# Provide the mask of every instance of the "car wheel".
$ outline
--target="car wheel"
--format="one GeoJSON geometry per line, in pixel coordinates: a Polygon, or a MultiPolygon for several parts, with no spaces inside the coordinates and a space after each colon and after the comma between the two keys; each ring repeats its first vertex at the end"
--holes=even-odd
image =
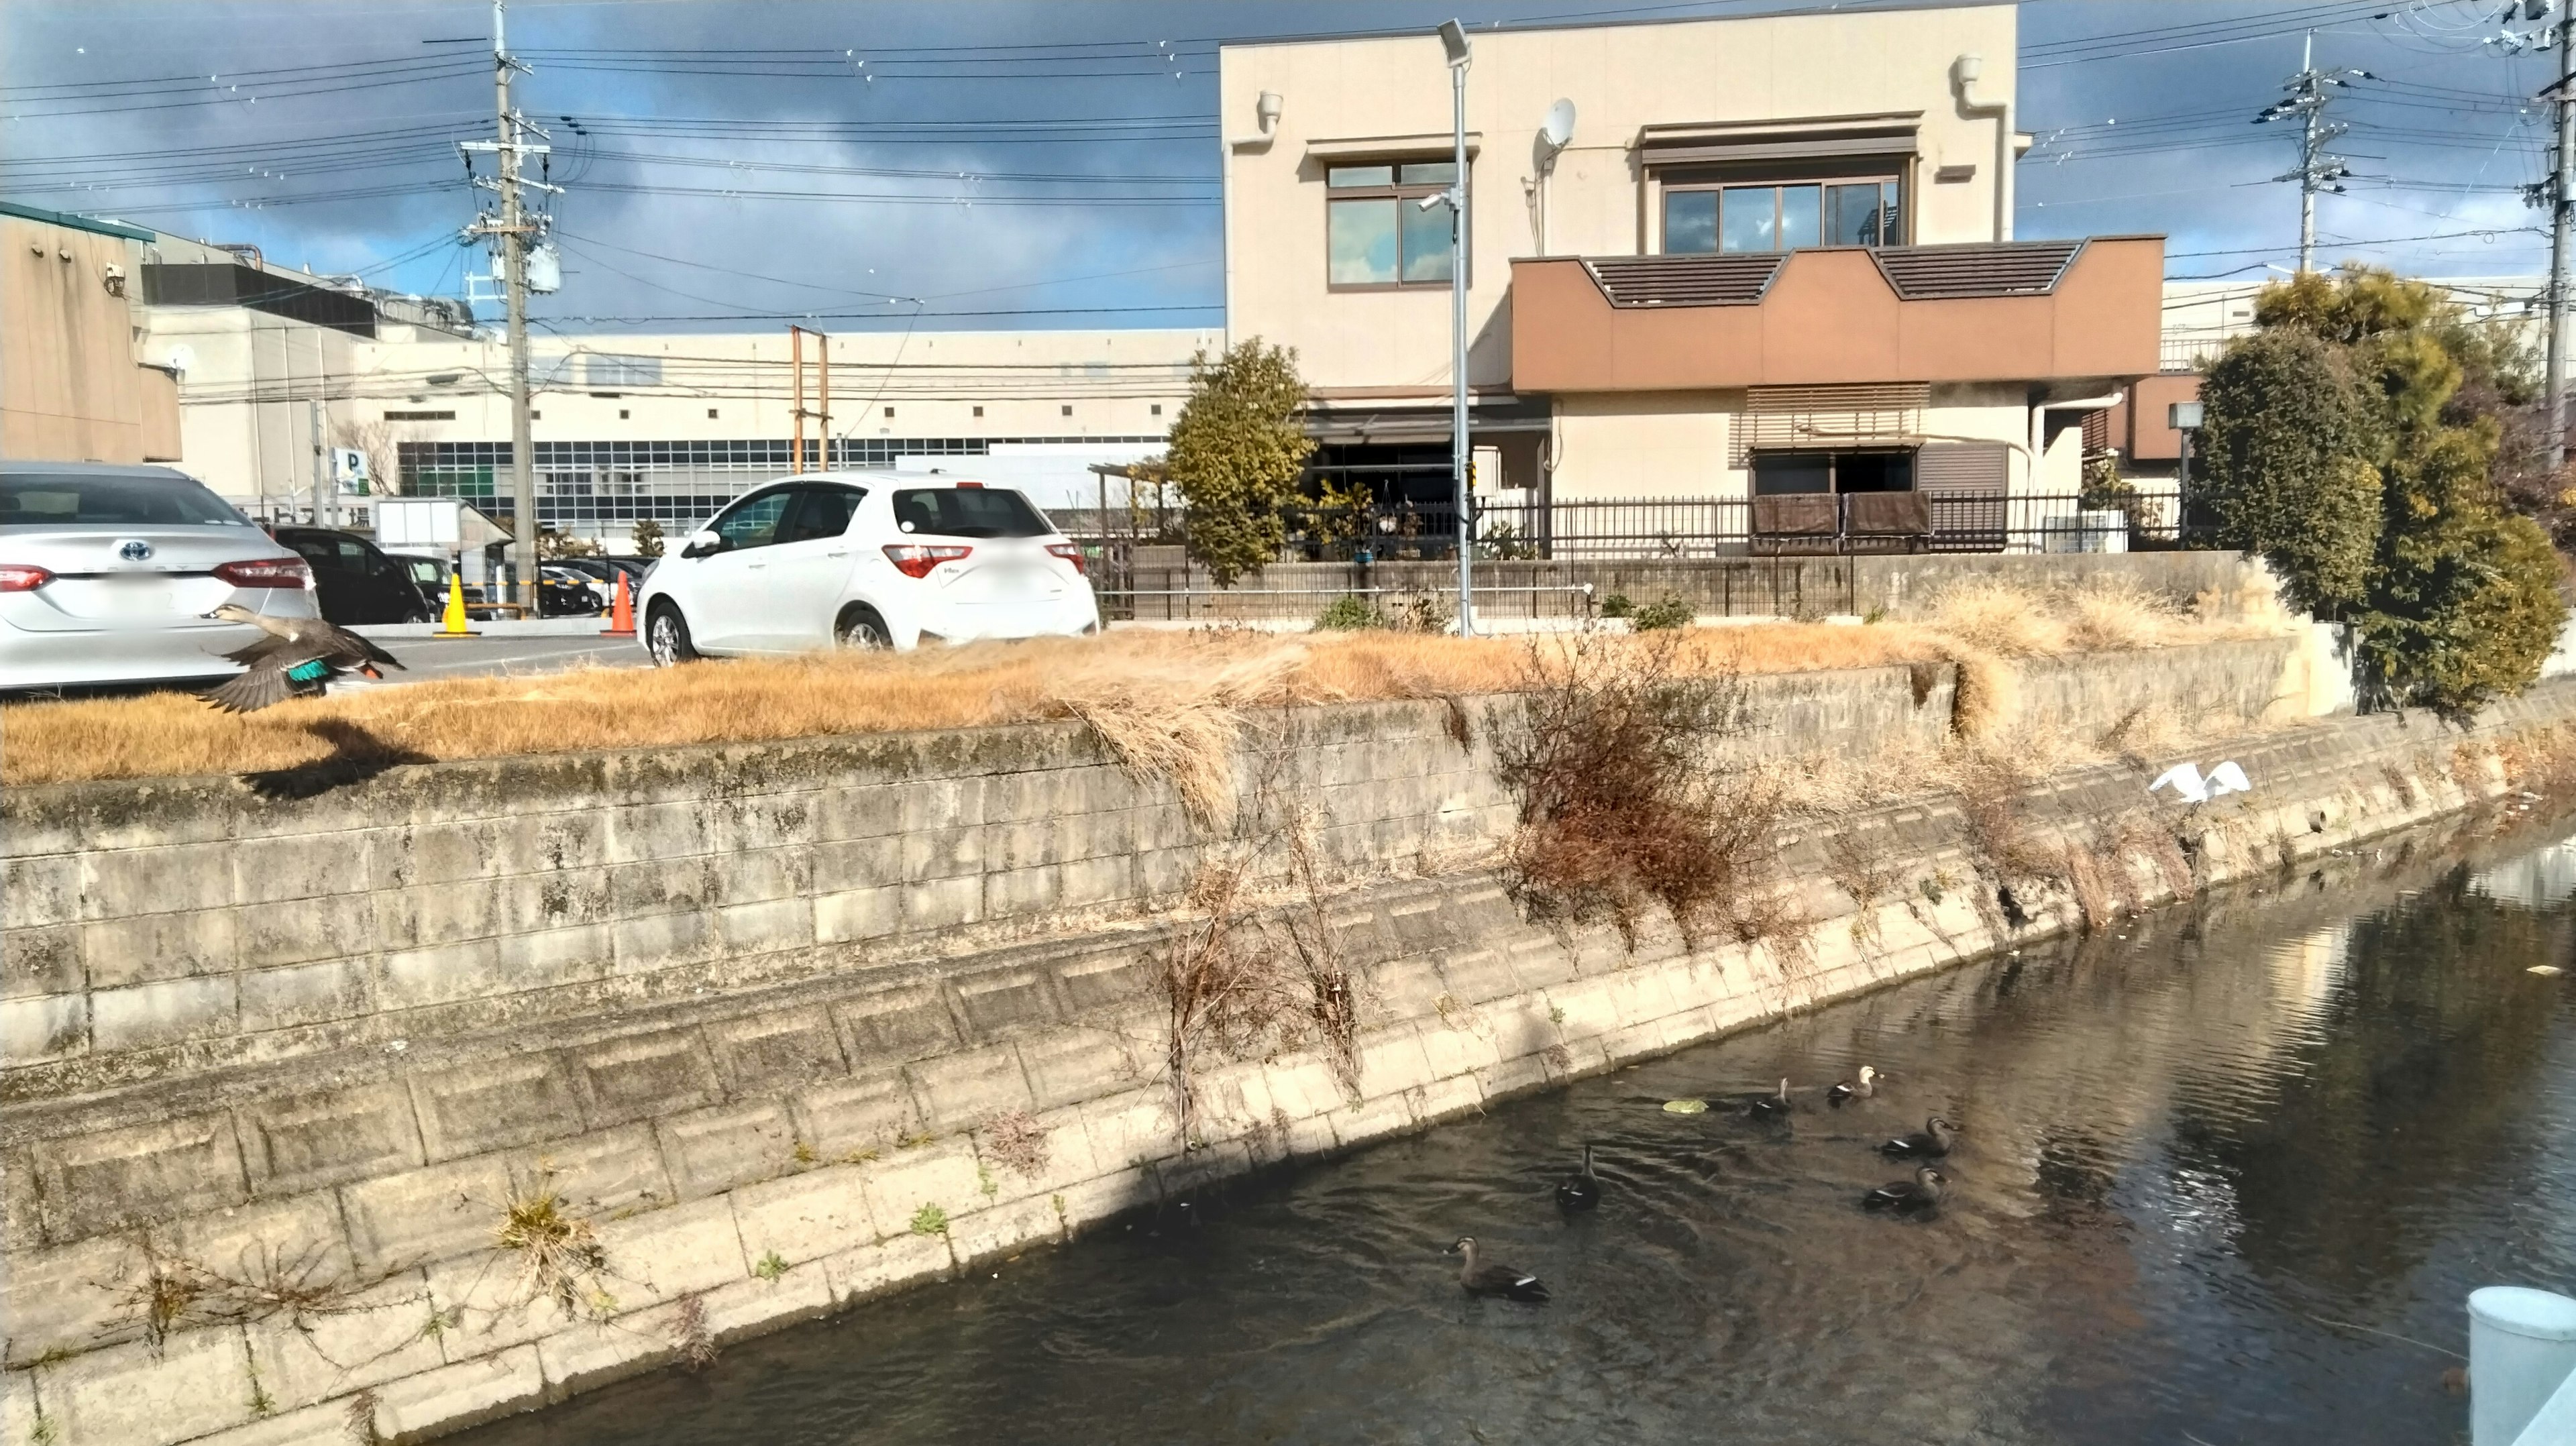
{"type": "Polygon", "coordinates": [[[677,608],[666,602],[657,604],[653,609],[647,627],[647,644],[650,654],[659,666],[668,667],[696,659],[700,656],[691,644],[688,629],[677,608]]]}
{"type": "Polygon", "coordinates": [[[835,639],[840,647],[867,651],[884,650],[892,647],[891,637],[882,619],[874,611],[863,608],[853,608],[842,616],[835,630],[835,639]]]}

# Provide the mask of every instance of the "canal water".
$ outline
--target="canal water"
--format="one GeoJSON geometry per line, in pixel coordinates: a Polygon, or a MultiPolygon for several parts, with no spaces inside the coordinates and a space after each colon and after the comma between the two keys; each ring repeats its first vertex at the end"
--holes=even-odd
{"type": "Polygon", "coordinates": [[[2464,1442],[2465,1400],[2446,1376],[2465,1347],[2464,1294],[2488,1282],[2576,1289],[2576,850],[2557,844],[2485,869],[2386,860],[2355,871],[2397,881],[2290,884],[2276,896],[2156,914],[2101,936],[1927,979],[1317,1164],[1292,1168],[826,1322],[730,1347],[707,1371],[661,1373],[480,1430],[475,1446],[937,1443],[2153,1443],[2157,1446],[2464,1442]],[[1857,1208],[1862,1192],[1900,1173],[1870,1147],[1937,1110],[1962,1124],[1950,1198],[1933,1219],[1898,1220],[1857,1208]],[[1467,1299],[1442,1248],[1464,1233],[1553,1288],[1546,1305],[1467,1299]],[[1594,1214],[1562,1217],[1552,1195],[1585,1140],[1595,1143],[1606,1195],[1594,1214]],[[1820,1089],[1866,1062],[1895,1076],[1880,1099],[1831,1111],[1820,1089]],[[1729,1106],[1786,1074],[1798,1112],[1775,1127],[1729,1106]],[[1675,1098],[1711,1099],[1706,1115],[1665,1112],[1675,1098]]]}

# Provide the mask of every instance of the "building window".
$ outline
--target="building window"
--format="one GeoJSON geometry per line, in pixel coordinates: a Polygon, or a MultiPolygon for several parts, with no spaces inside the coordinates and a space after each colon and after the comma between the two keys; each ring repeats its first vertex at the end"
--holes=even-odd
{"type": "Polygon", "coordinates": [[[977,418],[982,418],[985,414],[984,406],[978,405],[973,407],[972,412],[973,416],[977,418]]]}
{"type": "Polygon", "coordinates": [[[708,419],[718,419],[719,415],[719,409],[713,408],[709,408],[707,412],[708,419]]]}
{"type": "Polygon", "coordinates": [[[1663,192],[1662,249],[1666,254],[1768,252],[1824,245],[1900,245],[1903,234],[1899,183],[1891,177],[1859,180],[1775,185],[1667,185],[1663,192]]]}
{"type": "Polygon", "coordinates": [[[883,417],[890,419],[895,416],[895,408],[891,406],[883,407],[883,417]]]}
{"type": "Polygon", "coordinates": [[[1758,452],[1753,461],[1753,492],[1756,497],[1807,494],[1911,491],[1914,487],[1914,456],[1910,450],[1880,450],[1847,452],[1758,452]]]}
{"type": "Polygon", "coordinates": [[[390,422],[399,421],[451,421],[455,419],[456,413],[452,410],[421,410],[417,411],[389,410],[383,414],[383,419],[390,422]]]}
{"type": "Polygon", "coordinates": [[[1420,199],[1440,193],[1457,180],[1454,161],[1335,166],[1327,169],[1328,283],[1336,288],[1448,284],[1452,274],[1451,216],[1447,205],[1421,206],[1420,199]]]}
{"type": "Polygon", "coordinates": [[[618,416],[620,420],[624,420],[629,419],[630,415],[629,409],[619,409],[618,416]]]}
{"type": "Polygon", "coordinates": [[[542,411],[532,409],[529,414],[532,422],[538,420],[542,419],[542,411]]]}
{"type": "Polygon", "coordinates": [[[1073,415],[1073,407],[1069,404],[1062,405],[1060,414],[1065,417],[1069,417],[1073,415]]]}
{"type": "Polygon", "coordinates": [[[1150,415],[1157,417],[1161,416],[1163,412],[1162,404],[1157,403],[1150,406],[1150,415]]]}

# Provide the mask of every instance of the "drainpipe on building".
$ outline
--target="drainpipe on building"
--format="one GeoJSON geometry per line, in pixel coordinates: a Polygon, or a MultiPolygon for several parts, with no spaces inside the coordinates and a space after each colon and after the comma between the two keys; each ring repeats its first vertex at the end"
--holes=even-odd
{"type": "Polygon", "coordinates": [[[2013,177],[2011,99],[1979,104],[1973,97],[1974,84],[1982,75],[1982,55],[1963,53],[1954,61],[1953,72],[1962,114],[1972,118],[1992,118],[1996,124],[1994,241],[2003,242],[2012,239],[2013,203],[2013,177]]]}

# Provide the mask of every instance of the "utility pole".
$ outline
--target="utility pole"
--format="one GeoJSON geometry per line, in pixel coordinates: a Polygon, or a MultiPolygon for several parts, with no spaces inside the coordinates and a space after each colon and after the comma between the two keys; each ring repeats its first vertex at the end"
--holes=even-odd
{"type": "Polygon", "coordinates": [[[505,42],[505,0],[493,0],[497,139],[491,143],[461,142],[471,172],[471,153],[488,150],[495,154],[499,179],[475,182],[499,194],[499,214],[481,216],[466,234],[493,238],[504,281],[511,381],[513,534],[510,554],[529,616],[536,615],[538,578],[537,524],[530,409],[528,342],[526,322],[526,251],[543,221],[531,223],[522,197],[525,186],[560,194],[561,188],[523,178],[523,157],[549,153],[550,145],[526,143],[526,134],[545,135],[512,108],[511,73],[526,68],[508,55],[505,42]]]}
{"type": "Polygon", "coordinates": [[[333,526],[332,520],[326,520],[325,501],[330,474],[323,439],[322,403],[318,398],[308,399],[308,415],[310,444],[312,455],[312,492],[313,527],[333,526]]]}
{"type": "Polygon", "coordinates": [[[2576,141],[2576,107],[2570,104],[2571,82],[2576,82],[2576,47],[2570,44],[2571,32],[2576,32],[2576,0],[2564,0],[2556,40],[2561,62],[2559,78],[2551,88],[2555,117],[2556,146],[2549,199],[2552,215],[2544,408],[2548,429],[2548,454],[2553,471],[2563,467],[2567,458],[2565,404],[2567,277],[2571,204],[2571,141],[2576,141]]]}
{"type": "Polygon", "coordinates": [[[2301,124],[2299,166],[2273,179],[2280,182],[2297,181],[2302,192],[2298,273],[2305,274],[2314,269],[2315,205],[2318,193],[2345,194],[2341,181],[2351,173],[2342,158],[2325,153],[2324,147],[2348,132],[2349,127],[2323,118],[2334,88],[2349,86],[2355,79],[2377,79],[2366,71],[2346,69],[2319,71],[2313,65],[2314,30],[2304,38],[2301,71],[2283,83],[2290,98],[2267,107],[2253,118],[2256,124],[2294,118],[2301,124]]]}

